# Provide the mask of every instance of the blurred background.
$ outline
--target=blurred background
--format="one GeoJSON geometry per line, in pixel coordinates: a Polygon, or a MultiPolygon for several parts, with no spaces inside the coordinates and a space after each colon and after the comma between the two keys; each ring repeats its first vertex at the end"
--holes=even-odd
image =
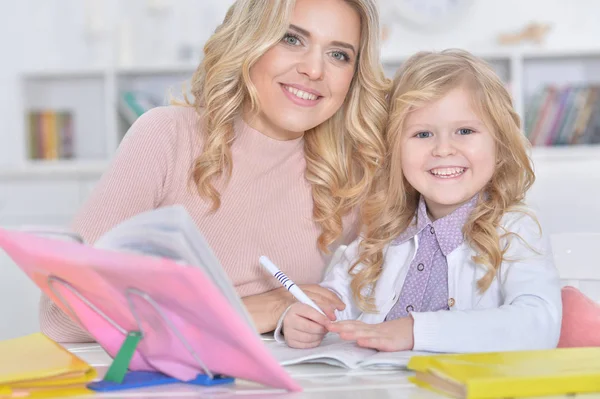
{"type": "MultiPolygon", "coordinates": [[[[107,166],[129,125],[147,109],[166,103],[170,92],[178,96],[201,58],[202,45],[226,13],[230,0],[0,0],[4,12],[0,13],[0,83],[3,93],[0,104],[0,225],[8,227],[27,225],[67,225],[107,166]]],[[[525,126],[525,133],[534,146],[532,154],[538,178],[527,199],[537,210],[547,233],[600,232],[600,146],[600,93],[597,85],[600,81],[600,0],[379,0],[383,24],[382,62],[389,77],[414,51],[458,47],[469,50],[489,61],[505,81],[525,126]]],[[[38,289],[2,254],[0,260],[0,339],[14,337],[37,330],[38,289]]]]}

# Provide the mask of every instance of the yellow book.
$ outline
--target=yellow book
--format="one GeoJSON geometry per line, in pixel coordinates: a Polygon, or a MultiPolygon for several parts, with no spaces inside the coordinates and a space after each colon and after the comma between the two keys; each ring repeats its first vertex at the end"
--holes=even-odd
{"type": "Polygon", "coordinates": [[[41,333],[37,333],[18,338],[0,342],[0,398],[10,398],[14,397],[35,398],[89,394],[94,392],[85,388],[87,384],[95,379],[97,374],[94,368],[58,344],[41,333]]]}
{"type": "Polygon", "coordinates": [[[548,350],[502,352],[467,354],[449,354],[426,356],[415,356],[408,362],[408,368],[416,372],[411,381],[419,386],[458,398],[476,398],[523,397],[600,392],[600,347],[591,348],[563,348],[548,350]]]}

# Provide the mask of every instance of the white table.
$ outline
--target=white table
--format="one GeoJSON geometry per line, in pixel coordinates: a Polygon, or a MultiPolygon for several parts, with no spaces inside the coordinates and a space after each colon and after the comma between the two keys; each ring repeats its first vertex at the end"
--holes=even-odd
{"type": "MultiPolygon", "coordinates": [[[[441,399],[441,396],[419,388],[406,379],[411,374],[405,371],[361,370],[350,370],[322,364],[305,364],[285,367],[287,371],[303,388],[303,392],[291,393],[281,390],[238,379],[234,384],[215,387],[201,387],[184,384],[175,384],[139,389],[131,389],[105,393],[97,393],[92,397],[105,398],[145,398],[152,399],[181,397],[221,399],[236,398],[252,395],[251,397],[286,398],[302,399],[311,398],[336,399],[340,398],[349,399],[355,398],[368,399],[372,398],[383,399],[388,398],[441,399]]],[[[101,378],[104,374],[112,360],[98,344],[73,344],[64,346],[97,369],[101,378]]]]}

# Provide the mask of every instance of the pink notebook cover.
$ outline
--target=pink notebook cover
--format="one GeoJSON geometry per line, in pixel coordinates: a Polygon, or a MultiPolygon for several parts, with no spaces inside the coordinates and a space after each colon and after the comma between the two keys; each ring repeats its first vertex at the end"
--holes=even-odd
{"type": "MultiPolygon", "coordinates": [[[[149,295],[160,307],[161,311],[177,328],[211,372],[253,381],[269,386],[299,392],[300,387],[278,363],[251,327],[247,325],[204,273],[198,268],[180,265],[170,260],[103,250],[77,243],[50,239],[16,231],[0,229],[0,245],[19,267],[37,284],[40,289],[69,314],[70,307],[83,325],[112,358],[117,354],[125,335],[84,302],[65,285],[53,282],[54,292],[48,282],[48,276],[55,276],[67,282],[80,294],[126,331],[138,331],[138,326],[125,293],[128,288],[134,288],[149,295]],[[55,292],[59,294],[69,306],[65,306],[55,292]]],[[[154,307],[134,294],[130,299],[141,322],[143,336],[129,369],[159,371],[183,381],[193,379],[202,369],[154,307]]]]}

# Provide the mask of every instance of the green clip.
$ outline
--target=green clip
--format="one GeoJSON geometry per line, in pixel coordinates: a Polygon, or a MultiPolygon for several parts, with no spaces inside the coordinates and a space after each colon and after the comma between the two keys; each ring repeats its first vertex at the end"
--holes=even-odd
{"type": "Polygon", "coordinates": [[[134,332],[129,332],[106,374],[103,380],[121,384],[128,370],[130,362],[136,349],[138,344],[142,337],[141,332],[133,331],[134,332]]]}

